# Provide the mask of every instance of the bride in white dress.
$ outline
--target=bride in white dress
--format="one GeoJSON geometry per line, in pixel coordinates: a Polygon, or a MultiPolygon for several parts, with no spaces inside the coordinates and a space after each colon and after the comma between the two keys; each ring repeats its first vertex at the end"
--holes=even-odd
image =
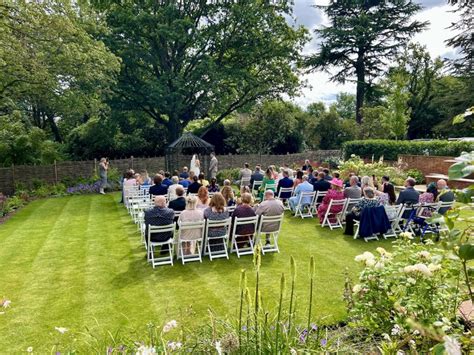
{"type": "Polygon", "coordinates": [[[198,159],[196,154],[194,154],[191,160],[190,167],[190,171],[193,171],[195,175],[195,176],[199,176],[200,172],[200,162],[198,159]]]}

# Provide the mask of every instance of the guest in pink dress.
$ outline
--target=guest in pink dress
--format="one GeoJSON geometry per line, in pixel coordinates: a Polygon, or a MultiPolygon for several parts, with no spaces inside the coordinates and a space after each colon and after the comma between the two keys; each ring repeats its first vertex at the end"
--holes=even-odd
{"type": "MultiPolygon", "coordinates": [[[[329,207],[330,200],[344,200],[344,194],[342,190],[343,184],[342,180],[334,178],[330,181],[331,186],[318,208],[318,214],[320,222],[323,223],[324,217],[329,207]]],[[[344,206],[332,206],[330,212],[335,214],[341,212],[344,206]]]]}

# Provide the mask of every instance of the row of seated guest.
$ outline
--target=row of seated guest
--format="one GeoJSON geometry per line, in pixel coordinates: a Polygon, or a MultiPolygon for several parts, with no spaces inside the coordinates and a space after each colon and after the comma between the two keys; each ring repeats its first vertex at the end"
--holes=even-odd
{"type": "MultiPolygon", "coordinates": [[[[214,221],[223,221],[230,217],[229,213],[226,209],[226,201],[224,197],[220,192],[213,195],[208,205],[205,209],[199,209],[199,197],[191,196],[183,197],[185,206],[180,215],[178,221],[181,222],[197,222],[206,219],[214,221]]],[[[259,215],[270,216],[281,215],[284,211],[283,205],[280,200],[275,199],[272,191],[265,192],[265,200],[255,207],[252,207],[253,196],[249,193],[242,194],[239,204],[232,214],[232,218],[239,217],[250,217],[259,215]]],[[[146,233],[148,233],[148,225],[161,226],[172,224],[175,217],[174,209],[175,205],[170,202],[168,208],[166,205],[166,200],[164,196],[155,196],[155,207],[145,211],[145,217],[146,233]]],[[[195,254],[195,240],[201,238],[201,231],[199,230],[189,230],[180,237],[188,241],[185,245],[184,251],[185,255],[191,254],[195,254]]],[[[239,247],[249,242],[248,236],[255,232],[255,225],[244,225],[237,228],[236,232],[239,236],[239,247]]],[[[156,233],[151,236],[151,241],[160,242],[166,241],[174,236],[170,233],[156,233]]],[[[208,238],[219,237],[226,234],[226,230],[221,227],[209,228],[208,238]]],[[[263,232],[270,232],[278,226],[269,223],[261,228],[263,232]]],[[[183,194],[185,190],[181,188],[176,191],[183,194]]],[[[167,245],[161,251],[162,253],[167,251],[167,245]]],[[[270,242],[267,235],[266,243],[270,242]]]]}

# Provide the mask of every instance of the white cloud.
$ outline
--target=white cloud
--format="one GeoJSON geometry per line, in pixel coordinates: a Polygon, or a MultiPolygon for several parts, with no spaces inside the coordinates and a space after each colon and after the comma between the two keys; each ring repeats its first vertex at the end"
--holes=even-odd
{"type": "MultiPolygon", "coordinates": [[[[427,8],[419,13],[416,17],[417,20],[424,21],[430,21],[428,28],[424,31],[416,35],[413,40],[426,46],[432,57],[441,56],[453,56],[453,49],[445,45],[445,40],[453,36],[453,32],[447,29],[451,24],[459,19],[459,15],[450,11],[454,8],[446,4],[427,8]]],[[[340,84],[329,81],[330,75],[324,72],[317,72],[303,75],[300,78],[307,81],[310,87],[302,89],[301,95],[292,100],[299,105],[305,107],[309,104],[316,101],[323,101],[328,105],[334,101],[336,95],[341,92],[346,92],[355,93],[355,83],[340,84]]],[[[295,3],[303,2],[307,7],[307,11],[313,12],[318,21],[310,23],[312,36],[314,37],[314,29],[319,26],[329,24],[329,19],[320,10],[310,7],[307,0],[296,0],[295,3]]],[[[306,54],[314,53],[317,46],[317,39],[313,38],[306,46],[303,52],[306,54]]],[[[313,0],[316,5],[326,5],[329,0],[313,0]]],[[[423,0],[424,5],[431,6],[435,3],[435,0],[423,0]]],[[[305,7],[300,5],[298,8],[299,12],[303,11],[305,7]]],[[[304,17],[308,19],[309,15],[304,17]]]]}

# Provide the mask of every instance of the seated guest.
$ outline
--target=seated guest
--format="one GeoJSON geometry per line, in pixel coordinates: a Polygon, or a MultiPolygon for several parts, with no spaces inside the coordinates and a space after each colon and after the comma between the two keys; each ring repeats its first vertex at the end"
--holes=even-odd
{"type": "Polygon", "coordinates": [[[275,166],[273,165],[271,165],[267,168],[270,170],[271,174],[272,177],[275,182],[278,180],[278,171],[277,171],[275,166]]]}
{"type": "Polygon", "coordinates": [[[295,181],[294,179],[294,183],[293,187],[295,188],[300,184],[303,182],[303,175],[304,175],[303,171],[297,171],[295,181]]]}
{"type": "Polygon", "coordinates": [[[165,172],[164,175],[165,178],[164,178],[162,183],[167,187],[168,187],[173,184],[173,183],[171,179],[171,174],[169,172],[165,172]]]}
{"type": "Polygon", "coordinates": [[[186,167],[183,167],[183,170],[181,174],[179,174],[179,178],[183,179],[187,179],[189,178],[188,167],[184,166],[186,167]]]}
{"type": "Polygon", "coordinates": [[[140,174],[141,176],[141,185],[144,186],[148,186],[152,185],[152,179],[150,178],[148,173],[147,170],[145,170],[140,174]]]}
{"type": "MultiPolygon", "coordinates": [[[[223,221],[229,218],[229,212],[225,208],[225,200],[221,193],[217,192],[213,195],[208,207],[204,210],[204,218],[211,221],[223,221]]],[[[224,236],[227,232],[224,227],[217,227],[213,228],[209,228],[208,233],[208,237],[217,237],[224,236]]],[[[225,247],[222,243],[216,240],[208,240],[212,250],[220,250],[225,247]]]]}
{"type": "MultiPolygon", "coordinates": [[[[166,207],[166,198],[163,196],[157,196],[154,200],[155,206],[151,209],[144,211],[144,221],[146,228],[145,232],[146,238],[145,237],[146,244],[148,241],[148,229],[150,225],[155,226],[164,226],[172,224],[174,219],[174,211],[171,209],[166,207]]],[[[163,242],[173,238],[173,232],[167,232],[163,233],[153,233],[151,236],[151,241],[156,242],[163,242]]],[[[168,246],[164,246],[161,250],[162,253],[168,251],[168,246]]]]}
{"type": "MultiPolygon", "coordinates": [[[[302,176],[302,183],[301,183],[296,187],[294,196],[289,198],[289,204],[291,211],[295,212],[296,210],[297,205],[300,200],[300,197],[303,192],[313,192],[313,185],[311,185],[308,181],[308,176],[302,176]]],[[[310,205],[311,203],[311,198],[309,197],[304,197],[302,201],[302,205],[310,205]]]]}
{"type": "Polygon", "coordinates": [[[405,180],[405,189],[401,191],[396,202],[396,204],[417,204],[419,201],[419,192],[414,189],[414,187],[416,183],[414,179],[413,178],[409,178],[405,180]]]}
{"type": "Polygon", "coordinates": [[[133,170],[128,170],[125,174],[122,185],[123,191],[122,191],[123,199],[127,205],[128,203],[128,198],[130,194],[128,186],[136,186],[138,183],[134,176],[136,176],[135,175],[133,170]]]}
{"type": "MultiPolygon", "coordinates": [[[[437,181],[437,183],[438,195],[436,201],[441,202],[452,202],[455,200],[455,196],[453,192],[449,188],[446,181],[447,180],[441,179],[437,181]]],[[[440,208],[438,212],[443,215],[449,210],[449,208],[443,207],[444,208],[440,208]]]]}
{"type": "Polygon", "coordinates": [[[311,165],[309,160],[305,160],[305,161],[304,165],[303,165],[301,170],[305,172],[310,168],[311,168],[311,165]]]}
{"type": "MultiPolygon", "coordinates": [[[[255,171],[251,176],[250,185],[252,189],[254,181],[263,181],[264,176],[263,175],[261,171],[261,167],[262,166],[258,165],[255,167],[255,171]]],[[[258,187],[254,189],[258,190],[258,187]]]]}
{"type": "Polygon", "coordinates": [[[325,174],[325,180],[330,181],[334,178],[330,175],[330,173],[329,169],[325,168],[324,167],[323,171],[325,174]]]}
{"type": "Polygon", "coordinates": [[[191,183],[194,181],[195,173],[195,172],[191,170],[189,173],[189,176],[187,180],[191,183]]]}
{"type": "MultiPolygon", "coordinates": [[[[319,174],[318,172],[317,179],[312,183],[314,191],[319,191],[324,192],[329,190],[331,186],[330,182],[325,179],[325,174],[324,172],[320,172],[319,174]]],[[[317,202],[319,203],[323,200],[321,199],[323,198],[319,197],[317,202]]]]}
{"type": "Polygon", "coordinates": [[[205,179],[204,174],[205,173],[200,173],[198,177],[199,177],[199,182],[202,186],[207,187],[209,185],[209,181],[205,179]]]}
{"type": "MultiPolygon", "coordinates": [[[[270,167],[269,167],[266,172],[264,177],[262,181],[262,184],[259,189],[259,199],[262,200],[264,192],[269,189],[266,187],[269,185],[274,185],[275,183],[275,181],[272,175],[272,171],[270,167]]],[[[276,190],[273,187],[272,186],[272,191],[276,190]]]]}
{"type": "MultiPolygon", "coordinates": [[[[233,219],[234,217],[242,218],[253,217],[257,215],[256,214],[252,206],[251,206],[253,199],[252,195],[249,193],[243,193],[240,198],[240,202],[232,214],[233,219]]],[[[249,237],[253,235],[255,231],[255,224],[246,224],[244,225],[239,225],[236,229],[236,234],[240,236],[236,238],[239,248],[245,247],[248,243],[249,237]]]]}
{"type": "Polygon", "coordinates": [[[186,178],[187,179],[180,178],[179,184],[185,188],[188,188],[190,184],[190,181],[186,178]]]}
{"type": "Polygon", "coordinates": [[[374,207],[380,207],[380,202],[376,198],[374,189],[370,187],[366,187],[363,191],[363,196],[362,200],[357,203],[357,205],[352,208],[351,212],[346,215],[346,226],[344,234],[353,236],[354,232],[354,220],[360,220],[361,213],[365,208],[374,207]]]}
{"type": "Polygon", "coordinates": [[[371,178],[368,176],[363,176],[361,179],[361,186],[362,191],[367,187],[375,188],[374,187],[373,182],[371,178]]]}
{"type": "Polygon", "coordinates": [[[178,176],[173,176],[171,179],[172,183],[173,184],[169,186],[168,189],[169,200],[171,201],[177,198],[176,194],[175,192],[177,187],[182,186],[180,185],[179,184],[179,180],[178,176]]]}
{"type": "MultiPolygon", "coordinates": [[[[422,204],[427,204],[434,203],[435,199],[435,195],[433,190],[436,190],[436,184],[434,183],[430,183],[427,188],[426,192],[420,194],[419,199],[419,203],[422,204]]],[[[429,208],[422,208],[421,211],[420,215],[424,217],[431,217],[433,211],[429,208]]]]}
{"type": "Polygon", "coordinates": [[[345,188],[344,191],[344,196],[345,198],[349,198],[356,199],[361,198],[362,192],[361,188],[358,186],[359,180],[357,176],[353,175],[354,176],[351,176],[349,180],[350,186],[345,188]]]}
{"type": "Polygon", "coordinates": [[[193,177],[193,181],[188,187],[188,193],[190,193],[194,194],[198,193],[199,189],[202,185],[199,183],[197,175],[193,177]]]}
{"type": "MultiPolygon", "coordinates": [[[[288,171],[284,170],[282,174],[283,174],[283,178],[278,181],[277,190],[277,197],[279,193],[279,192],[281,188],[292,188],[294,183],[293,184],[293,180],[289,178],[289,174],[288,171]]],[[[292,193],[290,192],[286,192],[288,193],[283,193],[280,197],[284,199],[291,197],[292,193]]]]}
{"type": "Polygon", "coordinates": [[[315,175],[315,173],[312,167],[309,167],[306,171],[307,174],[309,178],[308,180],[311,184],[311,182],[315,175]]]}
{"type": "Polygon", "coordinates": [[[390,178],[387,176],[383,176],[381,180],[382,182],[382,192],[386,193],[389,197],[389,200],[390,204],[394,204],[396,201],[396,197],[395,190],[393,185],[390,181],[390,178]]]}
{"type": "Polygon", "coordinates": [[[439,194],[437,184],[438,183],[432,182],[431,183],[427,185],[427,189],[426,192],[433,194],[433,198],[435,202],[436,201],[438,197],[439,194]]]}
{"type": "Polygon", "coordinates": [[[210,183],[207,187],[209,192],[213,193],[221,191],[220,190],[219,185],[217,183],[217,179],[215,178],[211,178],[210,183]]]}
{"type": "Polygon", "coordinates": [[[201,186],[198,191],[197,195],[198,197],[197,208],[200,209],[206,209],[209,205],[209,195],[207,187],[201,186]]]}
{"type": "MultiPolygon", "coordinates": [[[[320,222],[322,224],[326,213],[329,207],[330,200],[344,200],[344,194],[342,190],[343,184],[342,180],[333,178],[330,182],[331,187],[328,191],[326,195],[322,200],[321,204],[319,205],[317,210],[320,222]]],[[[343,207],[344,206],[332,206],[330,212],[335,214],[342,211],[343,207]]]]}
{"type": "Polygon", "coordinates": [[[163,184],[163,179],[161,175],[155,175],[154,180],[154,185],[152,185],[149,189],[149,194],[157,196],[158,195],[166,195],[168,191],[168,187],[167,186],[163,184]]]}
{"type": "MultiPolygon", "coordinates": [[[[272,190],[267,190],[264,194],[264,201],[257,206],[255,211],[258,216],[279,216],[284,213],[284,208],[283,204],[280,200],[276,199],[272,190]]],[[[274,231],[278,229],[279,225],[274,223],[267,223],[261,227],[261,231],[269,233],[274,231]]],[[[267,233],[266,238],[266,245],[270,244],[269,236],[267,233]]]]}
{"type": "Polygon", "coordinates": [[[223,186],[226,187],[224,186],[229,186],[230,188],[231,184],[231,181],[229,179],[225,179],[223,182],[223,186]]]}
{"type": "Polygon", "coordinates": [[[186,201],[184,195],[184,189],[182,186],[178,186],[175,190],[176,198],[172,200],[169,201],[168,207],[174,210],[175,211],[182,211],[185,209],[186,205],[186,201]]]}
{"type": "Polygon", "coordinates": [[[234,196],[234,192],[232,188],[229,186],[224,186],[221,192],[226,202],[226,206],[229,207],[234,206],[236,203],[234,196]]]}
{"type": "Polygon", "coordinates": [[[284,170],[288,171],[288,174],[291,179],[295,178],[294,177],[294,173],[293,169],[290,168],[288,164],[285,163],[283,166],[283,170],[284,170]]]}
{"type": "MultiPolygon", "coordinates": [[[[204,219],[203,211],[196,208],[197,201],[198,201],[197,197],[193,196],[188,196],[186,199],[186,208],[181,213],[178,219],[179,223],[194,222],[198,222],[204,219]]],[[[200,227],[195,229],[191,229],[183,230],[180,236],[182,240],[189,241],[183,244],[183,251],[184,255],[190,255],[195,254],[196,243],[195,240],[202,238],[202,231],[200,227]]],[[[193,177],[197,179],[197,175],[193,177]]]]}
{"type": "MultiPolygon", "coordinates": [[[[252,171],[249,169],[249,165],[250,164],[246,163],[244,164],[244,168],[240,170],[239,176],[238,179],[239,183],[243,180],[248,181],[250,180],[252,175],[252,171]]],[[[249,181],[248,184],[250,184],[249,181]]]]}

